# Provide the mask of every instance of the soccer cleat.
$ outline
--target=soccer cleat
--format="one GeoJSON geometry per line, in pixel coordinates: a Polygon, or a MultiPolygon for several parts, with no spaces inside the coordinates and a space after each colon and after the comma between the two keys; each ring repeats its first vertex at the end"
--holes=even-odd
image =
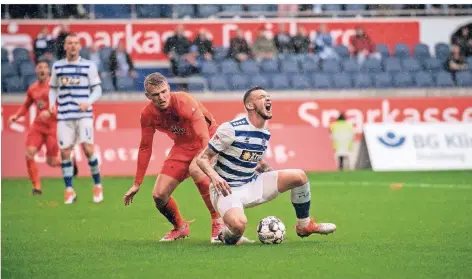
{"type": "Polygon", "coordinates": [[[170,231],[161,239],[160,238],[160,242],[163,242],[174,241],[178,239],[182,239],[186,237],[190,234],[190,230],[189,225],[186,221],[183,227],[176,229],[175,228],[170,231]]]}
{"type": "Polygon", "coordinates": [[[73,189],[70,191],[66,189],[64,195],[65,204],[70,204],[74,203],[77,199],[77,197],[76,193],[73,189]]]}
{"type": "Polygon", "coordinates": [[[35,195],[42,195],[42,191],[39,189],[33,188],[32,190],[32,194],[35,195]]]}
{"type": "Polygon", "coordinates": [[[212,220],[212,229],[211,240],[210,240],[212,244],[219,243],[221,242],[218,237],[218,235],[222,230],[224,226],[224,224],[220,217],[212,220]]]}
{"type": "Polygon", "coordinates": [[[103,195],[103,187],[94,186],[93,189],[93,201],[94,203],[98,203],[102,202],[104,198],[103,195]]]}
{"type": "Polygon", "coordinates": [[[315,233],[317,234],[321,234],[325,235],[333,233],[336,229],[336,225],[331,223],[318,223],[320,224],[315,223],[315,221],[313,217],[312,217],[309,224],[305,227],[304,228],[300,227],[297,224],[296,228],[296,232],[298,236],[303,238],[315,233]]]}
{"type": "Polygon", "coordinates": [[[235,244],[231,243],[226,243],[224,239],[223,231],[221,231],[218,235],[217,237],[221,244],[222,243],[228,245],[241,245],[247,243],[255,243],[255,241],[253,240],[251,240],[243,236],[241,236],[237,242],[235,244]]]}

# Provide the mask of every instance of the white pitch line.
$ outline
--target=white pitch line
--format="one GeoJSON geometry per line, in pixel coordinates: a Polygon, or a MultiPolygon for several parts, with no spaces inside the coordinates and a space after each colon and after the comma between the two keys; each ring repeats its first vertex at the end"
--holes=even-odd
{"type": "Polygon", "coordinates": [[[310,183],[312,185],[318,185],[341,186],[345,186],[349,185],[356,186],[386,186],[390,187],[393,184],[400,184],[404,187],[428,188],[454,189],[472,189],[472,184],[446,184],[424,183],[415,183],[407,182],[409,183],[395,182],[385,182],[363,181],[351,181],[347,182],[339,181],[325,181],[311,180],[310,183]]]}

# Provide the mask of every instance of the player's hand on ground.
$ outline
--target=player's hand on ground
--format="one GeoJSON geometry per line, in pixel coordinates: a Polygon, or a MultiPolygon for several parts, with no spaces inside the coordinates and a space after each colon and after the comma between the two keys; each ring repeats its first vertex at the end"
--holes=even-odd
{"type": "Polygon", "coordinates": [[[43,110],[42,112],[41,110],[40,116],[39,114],[41,120],[44,121],[45,121],[51,116],[51,112],[47,110],[43,110]]]}
{"type": "Polygon", "coordinates": [[[136,185],[133,185],[124,196],[124,205],[126,206],[133,202],[133,199],[136,193],[139,191],[140,187],[136,185]]]}
{"type": "Polygon", "coordinates": [[[16,115],[12,115],[11,117],[10,115],[9,122],[11,124],[16,123],[18,119],[18,116],[16,115]]]}
{"type": "Polygon", "coordinates": [[[89,103],[83,103],[79,104],[79,106],[80,110],[84,112],[85,111],[87,111],[90,105],[89,103]]]}
{"type": "Polygon", "coordinates": [[[227,196],[231,194],[232,194],[231,188],[225,180],[219,176],[217,176],[212,179],[212,183],[214,186],[219,195],[220,194],[221,194],[226,197],[227,196]]]}

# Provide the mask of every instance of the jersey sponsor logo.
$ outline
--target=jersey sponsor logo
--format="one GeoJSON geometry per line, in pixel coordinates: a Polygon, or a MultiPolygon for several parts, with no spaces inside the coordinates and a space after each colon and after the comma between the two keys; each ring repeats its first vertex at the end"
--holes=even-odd
{"type": "Polygon", "coordinates": [[[240,157],[238,158],[240,159],[247,162],[257,162],[261,160],[262,160],[263,154],[263,152],[261,151],[257,151],[243,150],[240,157]]]}
{"type": "Polygon", "coordinates": [[[173,126],[170,127],[170,131],[173,133],[177,135],[182,135],[186,134],[186,129],[184,128],[173,125],[173,126]]]}
{"type": "Polygon", "coordinates": [[[39,100],[36,102],[36,106],[39,107],[37,108],[41,110],[45,108],[46,106],[46,102],[42,101],[43,100],[39,100]]]}
{"type": "Polygon", "coordinates": [[[60,83],[63,85],[61,86],[76,85],[80,84],[80,78],[78,77],[72,76],[74,77],[68,77],[64,76],[60,78],[60,83]]]}
{"type": "Polygon", "coordinates": [[[248,125],[248,123],[246,119],[247,118],[243,118],[243,119],[232,121],[229,123],[234,127],[244,125],[248,125]]]}

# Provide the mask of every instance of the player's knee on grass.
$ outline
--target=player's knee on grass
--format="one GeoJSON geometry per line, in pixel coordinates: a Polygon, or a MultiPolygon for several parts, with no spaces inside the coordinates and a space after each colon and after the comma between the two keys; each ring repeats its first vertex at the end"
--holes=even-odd
{"type": "Polygon", "coordinates": [[[308,179],[305,172],[303,170],[299,169],[290,169],[288,170],[282,170],[278,172],[278,181],[277,185],[279,192],[283,193],[284,192],[291,189],[301,186],[307,183],[308,179]]]}
{"type": "Polygon", "coordinates": [[[244,234],[246,227],[247,223],[247,219],[243,212],[241,212],[242,210],[238,208],[234,208],[229,210],[225,214],[223,220],[226,225],[231,231],[233,233],[240,236],[244,234]]]}
{"type": "Polygon", "coordinates": [[[25,152],[25,157],[28,159],[34,159],[35,154],[36,156],[37,151],[38,151],[36,147],[29,146],[29,148],[28,146],[25,152]]]}

